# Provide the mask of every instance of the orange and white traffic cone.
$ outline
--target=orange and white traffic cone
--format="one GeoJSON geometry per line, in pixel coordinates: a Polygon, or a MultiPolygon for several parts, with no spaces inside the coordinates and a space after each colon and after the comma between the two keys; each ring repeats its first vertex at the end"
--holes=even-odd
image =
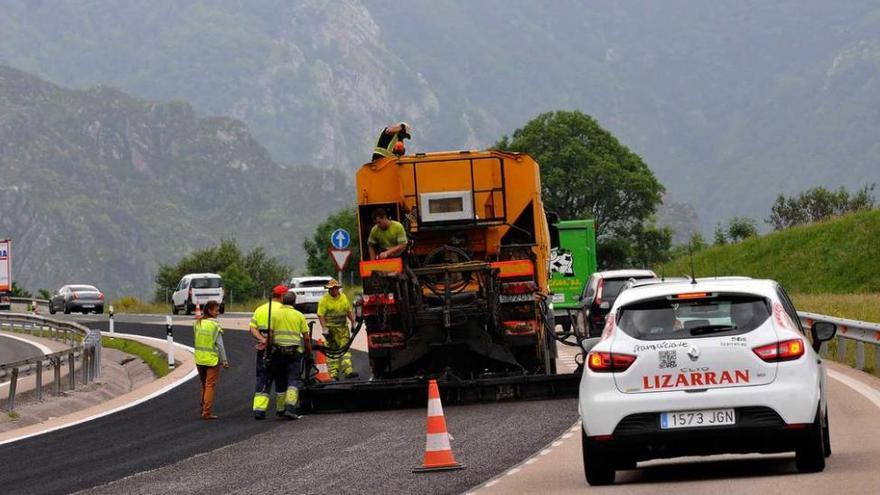
{"type": "MultiPolygon", "coordinates": [[[[314,352],[315,365],[318,371],[315,378],[318,382],[329,382],[333,380],[329,373],[326,356],[322,351],[315,349],[314,352]]],[[[315,343],[319,346],[324,346],[324,339],[320,339],[315,343]]]]}
{"type": "Polygon", "coordinates": [[[426,444],[423,466],[414,468],[413,473],[464,469],[466,466],[457,462],[452,452],[449,440],[450,436],[447,429],[438,387],[436,380],[430,379],[428,389],[428,410],[426,444]]]}

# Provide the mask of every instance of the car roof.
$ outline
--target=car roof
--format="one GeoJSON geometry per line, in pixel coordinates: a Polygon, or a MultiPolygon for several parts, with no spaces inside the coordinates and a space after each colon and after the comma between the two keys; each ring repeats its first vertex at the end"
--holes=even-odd
{"type": "Polygon", "coordinates": [[[222,278],[219,274],[211,273],[191,273],[193,274],[188,274],[183,277],[184,278],[222,278]]]}
{"type": "Polygon", "coordinates": [[[745,277],[721,277],[717,278],[699,278],[694,281],[682,280],[646,284],[639,286],[634,286],[622,292],[615,301],[615,306],[625,305],[631,302],[682,293],[705,292],[733,292],[753,294],[775,299],[777,282],[767,279],[752,279],[745,277]]]}
{"type": "Polygon", "coordinates": [[[293,282],[316,281],[329,281],[333,277],[327,276],[304,276],[300,277],[294,277],[290,280],[293,282]]]}
{"type": "Polygon", "coordinates": [[[656,274],[652,270],[638,269],[622,269],[620,270],[614,270],[595,272],[599,277],[607,279],[610,278],[617,278],[626,279],[634,277],[656,277],[656,274]]]}

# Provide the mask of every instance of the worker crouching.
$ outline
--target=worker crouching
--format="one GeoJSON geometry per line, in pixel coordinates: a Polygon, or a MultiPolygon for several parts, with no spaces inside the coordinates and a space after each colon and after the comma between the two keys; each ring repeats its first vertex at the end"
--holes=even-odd
{"type": "Polygon", "coordinates": [[[317,314],[322,327],[327,332],[327,347],[331,356],[328,361],[328,370],[331,378],[337,379],[341,376],[348,378],[355,378],[359,375],[353,371],[350,351],[340,352],[343,348],[348,346],[350,338],[350,328],[348,324],[355,325],[355,319],[352,306],[347,297],[341,290],[341,286],[335,279],[331,279],[325,287],[329,291],[318,302],[317,314]]]}

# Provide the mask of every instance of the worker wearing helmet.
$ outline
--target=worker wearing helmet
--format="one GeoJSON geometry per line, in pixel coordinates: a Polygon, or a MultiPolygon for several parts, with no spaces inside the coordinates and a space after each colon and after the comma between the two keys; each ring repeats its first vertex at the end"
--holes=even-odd
{"type": "Polygon", "coordinates": [[[286,292],[282,298],[282,306],[278,313],[272,315],[272,337],[270,373],[272,373],[276,391],[276,412],[283,406],[283,412],[279,415],[289,419],[299,419],[298,409],[299,403],[299,391],[302,386],[302,378],[306,352],[310,352],[309,329],[305,318],[302,313],[295,309],[296,295],[291,292],[286,292]]]}
{"type": "Polygon", "coordinates": [[[376,160],[380,158],[394,156],[401,156],[406,153],[403,143],[403,139],[411,139],[411,127],[405,121],[400,123],[385,127],[379,137],[371,159],[376,160]]]}
{"type": "MultiPolygon", "coordinates": [[[[325,287],[329,291],[318,302],[317,315],[322,326],[328,335],[327,347],[331,354],[338,354],[343,348],[347,346],[350,340],[349,321],[354,327],[355,319],[352,305],[345,294],[341,290],[341,286],[335,279],[331,279],[325,287]]],[[[346,350],[343,354],[337,357],[331,357],[328,361],[328,370],[331,377],[336,380],[341,376],[348,378],[355,378],[359,375],[353,371],[350,351],[346,350]]]]}
{"type": "MultiPolygon", "coordinates": [[[[272,336],[270,329],[269,315],[271,314],[274,328],[275,314],[281,310],[281,300],[287,292],[287,287],[277,284],[272,290],[272,300],[255,309],[249,328],[251,334],[257,341],[256,385],[254,392],[254,420],[266,419],[266,411],[269,407],[269,395],[272,391],[272,376],[267,365],[271,365],[271,354],[266,355],[266,349],[272,336]]],[[[276,413],[279,417],[284,414],[284,398],[279,393],[275,400],[276,413]]]]}
{"type": "Polygon", "coordinates": [[[222,336],[223,330],[216,318],[219,313],[219,305],[217,301],[212,300],[206,303],[204,311],[204,317],[197,319],[194,323],[194,357],[201,384],[201,396],[202,418],[206,420],[213,420],[218,418],[212,411],[216,386],[220,372],[220,365],[224,368],[229,367],[222,336]]]}
{"type": "Polygon", "coordinates": [[[368,239],[368,245],[370,260],[384,259],[398,257],[402,255],[406,249],[408,241],[404,227],[400,222],[390,219],[383,208],[376,208],[372,213],[372,217],[374,225],[370,231],[368,239]]]}

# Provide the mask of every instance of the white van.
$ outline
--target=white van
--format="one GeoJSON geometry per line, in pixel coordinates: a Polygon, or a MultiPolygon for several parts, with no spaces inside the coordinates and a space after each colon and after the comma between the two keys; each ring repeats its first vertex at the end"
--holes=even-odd
{"type": "Polygon", "coordinates": [[[225,312],[223,281],[221,275],[210,273],[186,274],[181,280],[172,295],[172,313],[176,315],[181,311],[191,315],[194,310],[196,302],[202,306],[209,301],[217,301],[220,305],[220,314],[225,312]]]}

